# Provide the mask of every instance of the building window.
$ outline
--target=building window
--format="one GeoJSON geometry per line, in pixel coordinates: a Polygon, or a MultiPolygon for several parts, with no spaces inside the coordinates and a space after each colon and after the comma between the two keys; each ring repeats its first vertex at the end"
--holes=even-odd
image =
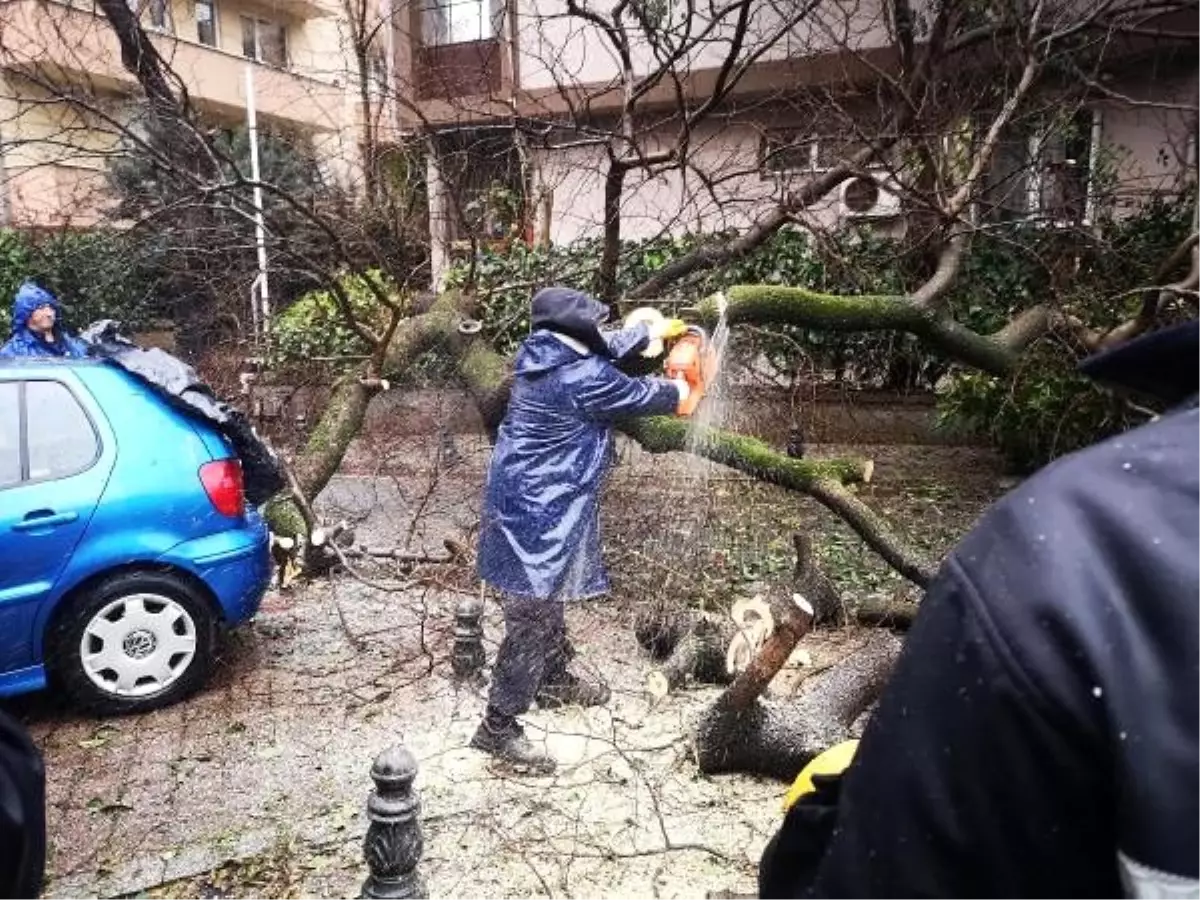
{"type": "Polygon", "coordinates": [[[150,29],[169,33],[173,32],[173,23],[170,0],[127,0],[128,6],[140,19],[144,19],[150,29]]]}
{"type": "Polygon", "coordinates": [[[243,56],[269,65],[281,67],[287,67],[287,54],[286,27],[281,24],[260,19],[241,16],[243,56]]]}
{"type": "Polygon", "coordinates": [[[214,47],[218,46],[217,23],[217,13],[215,0],[195,0],[195,14],[197,26],[197,38],[200,43],[214,47]]]}
{"type": "Polygon", "coordinates": [[[827,170],[847,160],[866,147],[866,143],[855,137],[840,136],[835,134],[815,135],[809,132],[779,129],[769,131],[763,135],[760,146],[760,169],[765,176],[793,173],[810,174],[827,170]]]}
{"type": "Polygon", "coordinates": [[[422,26],[423,42],[425,46],[438,46],[473,42],[493,39],[498,33],[503,6],[495,0],[424,0],[422,11],[422,26]]]}
{"type": "Polygon", "coordinates": [[[1035,219],[1058,225],[1090,224],[1094,217],[1093,169],[1098,142],[1100,121],[1098,113],[1084,109],[1054,118],[1014,125],[997,145],[986,178],[980,204],[987,218],[996,221],[1035,219]]]}

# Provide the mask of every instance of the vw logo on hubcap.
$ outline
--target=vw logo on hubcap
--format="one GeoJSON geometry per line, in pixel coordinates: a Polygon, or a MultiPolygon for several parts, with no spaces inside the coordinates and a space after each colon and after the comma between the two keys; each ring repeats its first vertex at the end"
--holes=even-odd
{"type": "Polygon", "coordinates": [[[141,629],[129,633],[123,638],[122,646],[126,655],[134,659],[142,659],[153,653],[157,643],[155,636],[148,630],[141,629]]]}

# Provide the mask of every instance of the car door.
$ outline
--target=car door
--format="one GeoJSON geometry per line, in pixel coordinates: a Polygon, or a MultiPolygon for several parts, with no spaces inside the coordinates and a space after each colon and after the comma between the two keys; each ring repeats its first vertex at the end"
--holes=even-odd
{"type": "Polygon", "coordinates": [[[99,409],[69,372],[64,371],[61,379],[33,376],[0,382],[0,671],[14,670],[34,663],[32,627],[40,604],[51,595],[53,587],[87,527],[112,468],[113,452],[106,453],[101,430],[96,425],[99,409]]]}

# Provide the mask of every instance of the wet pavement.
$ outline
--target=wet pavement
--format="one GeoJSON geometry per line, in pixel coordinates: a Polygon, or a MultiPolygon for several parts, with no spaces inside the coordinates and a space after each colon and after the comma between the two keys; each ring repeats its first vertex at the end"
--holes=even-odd
{"type": "MultiPolygon", "coordinates": [[[[544,741],[563,764],[554,778],[516,778],[494,770],[485,757],[465,747],[485,703],[479,691],[457,688],[449,668],[452,612],[459,594],[424,587],[388,592],[341,576],[284,594],[270,594],[257,620],[228,639],[217,675],[208,689],[180,705],[150,714],[102,721],[78,718],[41,697],[18,704],[47,759],[50,848],[47,896],[128,895],[207,872],[225,861],[287,854],[299,895],[356,896],[366,871],[360,852],[372,757],[399,740],[418,757],[427,851],[422,866],[432,896],[698,896],[709,890],[753,891],[754,862],[779,816],[781,785],[740,777],[704,778],[686,758],[686,723],[714,691],[682,692],[651,713],[640,687],[648,665],[614,606],[596,602],[573,607],[569,618],[584,664],[601,671],[615,690],[609,709],[534,712],[530,737],[544,741]]],[[[500,632],[495,604],[489,604],[489,658],[500,632]]]]}

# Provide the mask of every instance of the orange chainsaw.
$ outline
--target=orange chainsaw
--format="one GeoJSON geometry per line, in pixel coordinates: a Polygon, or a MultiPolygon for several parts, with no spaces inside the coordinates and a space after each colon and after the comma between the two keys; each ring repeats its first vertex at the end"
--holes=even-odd
{"type": "Polygon", "coordinates": [[[664,372],[672,380],[681,379],[689,386],[689,394],[678,406],[677,415],[691,416],[716,376],[717,358],[706,330],[698,326],[688,326],[681,332],[672,332],[671,325],[683,326],[678,320],[667,321],[661,312],[651,307],[634,309],[625,319],[625,328],[644,322],[653,337],[642,355],[648,358],[656,358],[664,352],[664,340],[675,340],[664,363],[664,372]]]}
{"type": "Polygon", "coordinates": [[[677,413],[682,416],[691,416],[711,383],[715,380],[717,367],[717,356],[704,329],[694,325],[688,327],[687,331],[675,341],[664,364],[664,371],[668,378],[685,380],[690,389],[689,395],[680,402],[677,413]]]}

